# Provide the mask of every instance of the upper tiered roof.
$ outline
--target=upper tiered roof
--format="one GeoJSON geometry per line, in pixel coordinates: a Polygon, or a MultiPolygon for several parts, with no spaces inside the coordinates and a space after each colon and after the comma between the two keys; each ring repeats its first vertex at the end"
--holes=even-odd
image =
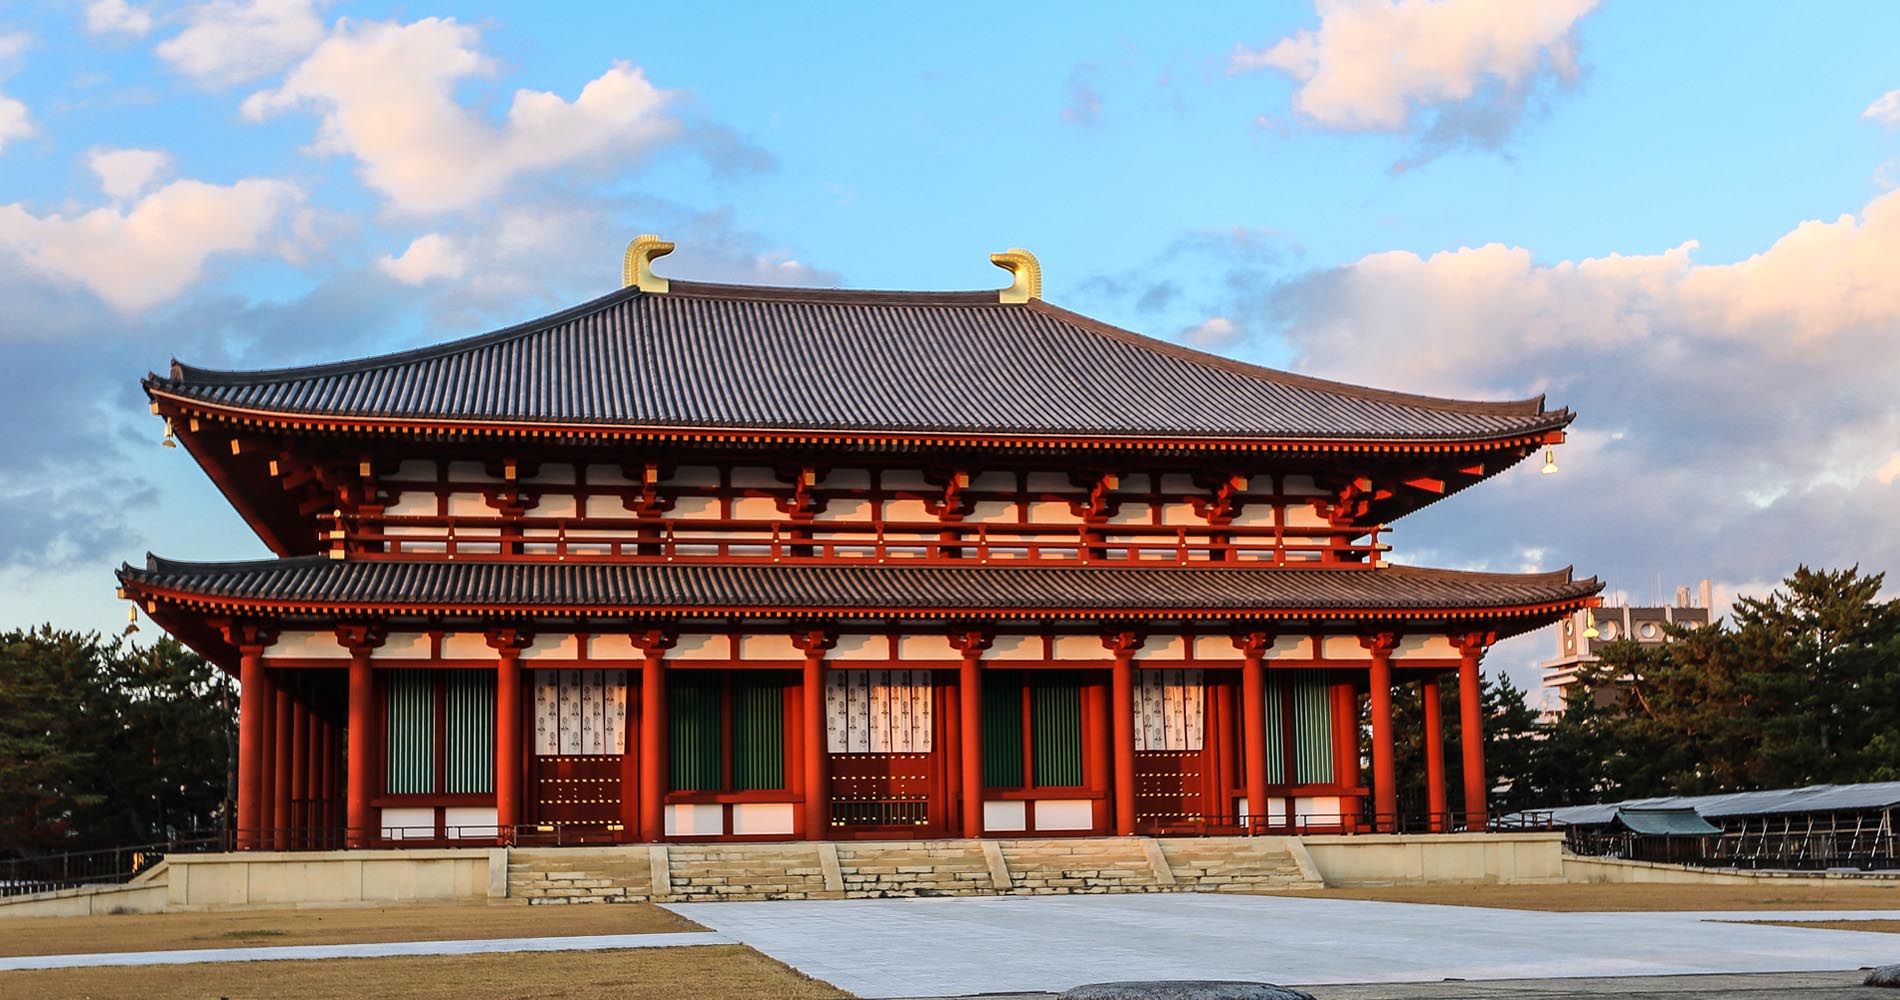
{"type": "Polygon", "coordinates": [[[690,431],[712,438],[770,432],[775,439],[962,438],[978,444],[999,440],[1175,442],[1390,443],[1403,447],[1537,444],[1573,419],[1568,410],[1546,410],[1542,397],[1514,402],[1458,401],[1370,389],[1250,365],[1131,333],[1033,299],[1000,303],[996,292],[920,293],[768,288],[673,281],[664,293],[631,287],[541,319],[446,344],[348,362],[267,371],[223,372],[174,363],[169,376],[146,379],[148,393],[202,410],[287,426],[346,423],[359,430],[470,426],[675,436],[690,431]]]}

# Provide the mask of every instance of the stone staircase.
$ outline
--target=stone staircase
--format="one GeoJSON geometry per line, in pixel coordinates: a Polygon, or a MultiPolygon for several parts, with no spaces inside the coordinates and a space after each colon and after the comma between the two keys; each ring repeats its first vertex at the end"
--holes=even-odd
{"type": "Polygon", "coordinates": [[[1308,868],[1302,866],[1294,852],[1301,849],[1296,842],[1280,837],[1221,837],[1217,838],[1175,838],[1154,840],[1181,890],[1203,892],[1239,892],[1321,888],[1322,884],[1308,868]]]}
{"type": "Polygon", "coordinates": [[[1153,842],[1145,838],[1067,838],[1063,839],[1007,840],[1000,842],[1002,855],[1010,874],[1012,894],[1052,894],[1169,891],[1174,882],[1156,867],[1144,845],[1153,842]]]}
{"type": "Polygon", "coordinates": [[[992,869],[982,842],[961,840],[915,842],[842,842],[835,844],[845,896],[852,898],[987,895],[996,893],[992,869]]]}
{"type": "Polygon", "coordinates": [[[645,846],[607,848],[511,849],[508,854],[508,898],[512,901],[534,904],[604,903],[641,902],[653,899],[651,851],[645,846]]]}
{"type": "Polygon", "coordinates": [[[792,842],[774,843],[675,844],[667,846],[671,901],[705,901],[838,898],[842,893],[827,888],[826,861],[834,845],[828,843],[792,842]]]}
{"type": "Polygon", "coordinates": [[[510,850],[508,868],[509,900],[529,904],[701,901],[1155,892],[1240,892],[1317,888],[1321,885],[1296,840],[1278,837],[1161,839],[1135,837],[998,840],[872,841],[634,845],[614,847],[510,850]]]}

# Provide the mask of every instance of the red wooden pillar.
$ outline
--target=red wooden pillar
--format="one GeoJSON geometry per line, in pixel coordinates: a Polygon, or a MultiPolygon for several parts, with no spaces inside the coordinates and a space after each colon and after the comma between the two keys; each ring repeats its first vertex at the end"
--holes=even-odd
{"type": "Polygon", "coordinates": [[[255,849],[263,846],[262,829],[265,824],[264,777],[265,757],[264,736],[264,715],[274,703],[269,680],[262,661],[264,645],[255,644],[240,646],[240,680],[237,812],[235,819],[236,846],[242,849],[255,849]]]}
{"type": "Polygon", "coordinates": [[[286,678],[279,678],[273,683],[274,707],[272,723],[273,749],[272,821],[270,841],[273,849],[281,851],[289,848],[293,781],[292,777],[294,724],[291,692],[286,678]]]}
{"type": "Polygon", "coordinates": [[[1135,801],[1135,745],[1133,675],[1133,658],[1142,643],[1142,636],[1133,632],[1120,632],[1103,636],[1103,644],[1113,655],[1111,686],[1113,796],[1115,833],[1122,836],[1134,835],[1136,826],[1135,801]]]}
{"type": "Polygon", "coordinates": [[[1398,814],[1395,763],[1395,749],[1391,709],[1391,675],[1390,658],[1399,638],[1390,632],[1361,638],[1360,642],[1371,652],[1370,681],[1370,697],[1375,813],[1375,828],[1382,832],[1395,832],[1398,828],[1398,814]]]}
{"type": "Polygon", "coordinates": [[[512,842],[515,826],[521,822],[521,777],[524,767],[522,752],[522,683],[519,659],[522,650],[533,643],[532,635],[522,630],[506,628],[486,632],[486,642],[498,653],[494,784],[498,835],[503,844],[512,842]]]}
{"type": "Polygon", "coordinates": [[[287,834],[289,848],[298,849],[305,847],[304,836],[308,824],[306,817],[310,799],[309,769],[310,765],[309,742],[311,718],[307,702],[307,692],[300,690],[293,695],[291,713],[291,810],[287,834]]]}
{"type": "Polygon", "coordinates": [[[793,642],[804,654],[802,697],[802,750],[804,781],[804,836],[810,840],[821,840],[827,837],[830,827],[829,766],[824,697],[824,664],[826,652],[836,643],[836,632],[814,628],[793,634],[793,642]]]}
{"type": "Polygon", "coordinates": [[[1485,772],[1482,695],[1479,674],[1479,663],[1484,650],[1496,638],[1494,633],[1473,634],[1453,638],[1453,643],[1460,650],[1459,695],[1461,719],[1460,731],[1462,754],[1466,829],[1474,831],[1485,829],[1488,821],[1488,783],[1485,772]]]}
{"type": "Polygon", "coordinates": [[[377,783],[376,738],[379,729],[374,719],[374,694],[372,664],[373,650],[383,643],[386,634],[380,629],[364,626],[344,626],[337,629],[338,642],[349,650],[351,658],[347,678],[345,846],[353,848],[368,847],[378,828],[371,803],[377,783]]]}
{"type": "Polygon", "coordinates": [[[1442,735],[1442,718],[1438,678],[1432,676],[1421,683],[1424,745],[1429,818],[1427,828],[1433,832],[1446,832],[1449,828],[1448,806],[1445,782],[1442,735]]]}
{"type": "Polygon", "coordinates": [[[1357,694],[1351,681],[1343,681],[1332,685],[1333,703],[1335,765],[1336,782],[1344,789],[1352,790],[1351,794],[1342,795],[1340,805],[1342,828],[1349,832],[1356,829],[1361,800],[1356,791],[1360,785],[1360,757],[1357,694]]]}
{"type": "MultiPolygon", "coordinates": [[[[647,629],[632,633],[632,642],[644,653],[641,678],[638,805],[637,812],[640,840],[656,843],[665,839],[665,797],[670,784],[669,761],[669,738],[664,655],[676,643],[677,633],[667,629],[647,629]]],[[[627,811],[624,804],[629,792],[623,786],[623,817],[627,811]]]]}
{"type": "Polygon", "coordinates": [[[983,834],[983,799],[981,713],[981,655],[991,642],[991,635],[980,630],[952,635],[951,644],[961,655],[958,686],[959,694],[959,781],[962,792],[960,833],[967,838],[977,838],[983,834]]]}
{"type": "Polygon", "coordinates": [[[1242,742],[1248,811],[1247,830],[1263,829],[1268,821],[1268,788],[1266,731],[1266,690],[1264,660],[1267,649],[1273,644],[1273,637],[1264,631],[1238,634],[1232,639],[1244,656],[1242,671],[1242,714],[1244,733],[1242,742]]]}

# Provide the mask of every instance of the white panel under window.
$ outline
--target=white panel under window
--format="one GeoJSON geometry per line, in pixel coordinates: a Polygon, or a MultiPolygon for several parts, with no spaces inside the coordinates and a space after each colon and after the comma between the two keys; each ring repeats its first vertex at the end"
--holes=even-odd
{"type": "Polygon", "coordinates": [[[789,835],[794,833],[794,816],[793,805],[789,803],[737,803],[732,806],[732,825],[734,835],[789,835]]]}
{"type": "Polygon", "coordinates": [[[1027,814],[1025,801],[984,801],[983,806],[983,827],[986,832],[1017,832],[1027,830],[1027,814]]]}
{"type": "Polygon", "coordinates": [[[1154,750],[1196,751],[1202,749],[1204,738],[1204,709],[1203,672],[1197,669],[1138,670],[1138,687],[1135,701],[1137,750],[1154,750]]]}
{"type": "Polygon", "coordinates": [[[1035,827],[1038,832],[1047,832],[1089,830],[1093,827],[1093,803],[1088,800],[1040,800],[1035,803],[1035,827]]]}
{"type": "Polygon", "coordinates": [[[932,751],[932,690],[929,671],[891,670],[828,670],[825,693],[827,748],[831,753],[927,753],[932,751]]]}

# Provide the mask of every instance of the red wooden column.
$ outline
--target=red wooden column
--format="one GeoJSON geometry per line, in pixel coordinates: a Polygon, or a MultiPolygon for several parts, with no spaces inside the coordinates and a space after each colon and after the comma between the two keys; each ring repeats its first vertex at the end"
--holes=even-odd
{"type": "Polygon", "coordinates": [[[794,633],[792,637],[795,646],[804,653],[802,700],[802,753],[805,791],[804,816],[804,836],[812,841],[826,839],[830,825],[829,767],[824,698],[824,664],[826,653],[835,645],[836,633],[827,629],[813,628],[794,633]]]}
{"type": "Polygon", "coordinates": [[[494,782],[498,835],[503,844],[512,842],[514,826],[521,822],[521,777],[524,767],[522,752],[522,682],[519,658],[521,651],[534,642],[532,635],[521,629],[503,628],[486,632],[486,642],[498,653],[494,782]]]}
{"type": "Polygon", "coordinates": [[[1479,674],[1479,663],[1484,651],[1495,639],[1495,633],[1473,633],[1451,638],[1460,653],[1459,680],[1460,723],[1466,829],[1476,831],[1485,829],[1488,821],[1488,783],[1485,772],[1482,695],[1479,674]]]}
{"type": "Polygon", "coordinates": [[[352,848],[367,847],[375,835],[377,826],[371,803],[377,783],[375,735],[380,731],[374,719],[374,694],[372,664],[373,650],[383,644],[386,636],[381,628],[358,625],[338,626],[336,633],[338,642],[350,651],[347,685],[345,846],[352,848]]]}
{"type": "Polygon", "coordinates": [[[1103,645],[1114,655],[1111,677],[1112,753],[1114,820],[1116,834],[1126,836],[1135,834],[1135,744],[1133,674],[1133,659],[1143,640],[1139,633],[1127,631],[1104,635],[1103,645]]]}
{"type": "MultiPolygon", "coordinates": [[[[1356,790],[1360,784],[1360,758],[1358,709],[1356,692],[1350,680],[1332,685],[1334,727],[1335,781],[1344,788],[1356,790]]],[[[1349,833],[1356,829],[1360,808],[1360,798],[1356,793],[1342,796],[1340,807],[1342,828],[1349,833]]]]}
{"type": "Polygon", "coordinates": [[[255,849],[263,846],[262,830],[265,824],[264,775],[265,760],[264,729],[265,715],[274,703],[270,681],[263,665],[263,652],[275,637],[262,629],[254,626],[233,626],[225,629],[227,639],[239,648],[240,672],[237,814],[235,820],[236,846],[241,849],[255,849]]]}
{"type": "Polygon", "coordinates": [[[1268,786],[1266,732],[1266,689],[1264,659],[1275,638],[1269,633],[1256,631],[1234,635],[1233,643],[1243,653],[1242,682],[1242,701],[1244,777],[1249,810],[1247,830],[1262,828],[1267,821],[1268,786]]]}
{"type": "Polygon", "coordinates": [[[1427,827],[1433,832],[1448,832],[1448,809],[1444,770],[1442,728],[1442,717],[1438,679],[1432,676],[1421,683],[1424,745],[1429,818],[1427,827]]]}
{"type": "Polygon", "coordinates": [[[270,840],[273,849],[281,851],[289,849],[289,835],[291,823],[293,779],[292,775],[294,726],[293,719],[293,700],[286,677],[275,678],[273,686],[274,706],[272,723],[273,749],[272,819],[270,840]]]}
{"type": "Polygon", "coordinates": [[[653,628],[636,631],[631,636],[633,644],[643,652],[639,730],[639,782],[636,796],[623,786],[623,818],[628,812],[627,804],[630,799],[637,802],[637,821],[640,840],[656,843],[665,839],[665,797],[670,785],[669,760],[669,737],[664,656],[677,640],[677,633],[669,629],[653,628]]]}
{"type": "Polygon", "coordinates": [[[288,846],[293,849],[300,849],[306,846],[304,836],[308,825],[307,814],[310,798],[309,768],[310,764],[309,743],[311,717],[309,711],[306,690],[293,691],[291,714],[291,812],[287,830],[288,846]]]}
{"type": "Polygon", "coordinates": [[[1390,656],[1397,646],[1398,636],[1392,632],[1360,637],[1361,644],[1371,652],[1370,679],[1370,698],[1375,811],[1375,828],[1381,832],[1396,832],[1398,820],[1394,735],[1392,725],[1390,656]]]}
{"type": "Polygon", "coordinates": [[[993,640],[988,632],[975,630],[951,635],[951,644],[961,655],[958,684],[959,702],[959,780],[962,797],[960,815],[962,836],[975,839],[983,834],[983,791],[981,723],[981,656],[993,640]]]}

